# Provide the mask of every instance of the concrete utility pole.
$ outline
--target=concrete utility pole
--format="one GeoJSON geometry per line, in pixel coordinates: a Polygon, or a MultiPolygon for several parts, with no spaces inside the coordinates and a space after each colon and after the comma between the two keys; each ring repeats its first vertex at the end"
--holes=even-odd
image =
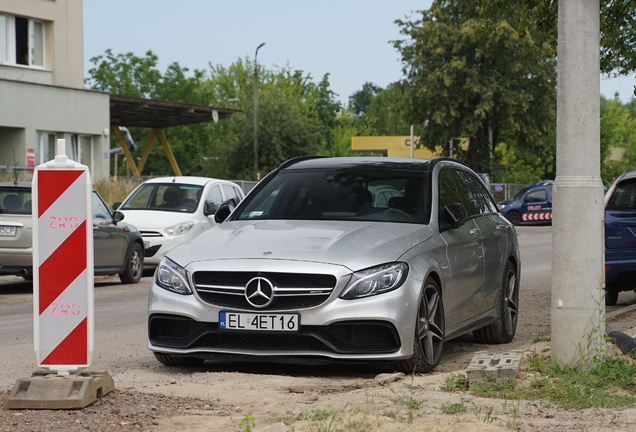
{"type": "Polygon", "coordinates": [[[559,0],[558,5],[558,70],[557,93],[557,174],[553,190],[553,247],[552,270],[551,327],[552,361],[554,365],[589,367],[594,356],[599,354],[604,345],[605,317],[604,292],[604,234],[603,187],[600,177],[600,114],[599,33],[600,19],[599,0],[559,0]]]}

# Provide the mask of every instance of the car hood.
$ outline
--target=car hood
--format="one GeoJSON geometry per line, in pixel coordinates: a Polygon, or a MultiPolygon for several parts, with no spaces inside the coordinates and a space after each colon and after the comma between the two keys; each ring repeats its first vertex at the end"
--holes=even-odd
{"type": "Polygon", "coordinates": [[[426,225],[378,222],[266,220],[268,221],[228,221],[204,232],[192,240],[171,250],[167,256],[185,268],[190,262],[229,259],[265,259],[307,261],[343,265],[354,271],[382,263],[395,261],[407,251],[432,236],[432,229],[426,225]]]}
{"type": "Polygon", "coordinates": [[[141,231],[145,231],[152,230],[161,231],[166,228],[182,222],[192,221],[194,214],[190,213],[164,211],[148,210],[120,210],[120,212],[124,214],[124,221],[135,226],[141,231]]]}

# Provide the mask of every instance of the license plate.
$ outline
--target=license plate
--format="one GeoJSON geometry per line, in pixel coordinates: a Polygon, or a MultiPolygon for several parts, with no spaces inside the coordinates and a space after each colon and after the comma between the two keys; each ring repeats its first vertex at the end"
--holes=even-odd
{"type": "Polygon", "coordinates": [[[147,249],[149,248],[149,243],[148,241],[144,241],[143,244],[144,244],[144,248],[147,249]]]}
{"type": "Polygon", "coordinates": [[[242,330],[265,331],[277,331],[296,332],[299,330],[300,320],[298,314],[272,314],[235,312],[221,311],[219,314],[219,328],[222,330],[242,330]]]}
{"type": "Polygon", "coordinates": [[[0,236],[16,237],[17,228],[14,226],[0,226],[0,236]]]}

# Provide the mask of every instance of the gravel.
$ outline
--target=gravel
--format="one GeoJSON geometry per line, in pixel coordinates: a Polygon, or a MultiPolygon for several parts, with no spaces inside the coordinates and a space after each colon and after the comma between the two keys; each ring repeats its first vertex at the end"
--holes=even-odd
{"type": "Polygon", "coordinates": [[[0,392],[0,432],[33,432],[57,430],[64,431],[122,431],[156,429],[160,419],[170,417],[194,414],[195,410],[216,410],[215,401],[205,400],[197,398],[184,398],[169,396],[161,394],[151,394],[139,392],[133,389],[116,389],[82,409],[72,410],[9,410],[5,405],[11,391],[0,392]]]}

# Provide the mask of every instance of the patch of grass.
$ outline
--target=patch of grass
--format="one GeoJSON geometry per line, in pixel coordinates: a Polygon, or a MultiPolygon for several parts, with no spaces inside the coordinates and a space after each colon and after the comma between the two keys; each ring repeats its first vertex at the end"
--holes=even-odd
{"type": "Polygon", "coordinates": [[[442,390],[451,392],[458,391],[469,391],[469,380],[465,374],[452,374],[446,382],[441,388],[442,390]]]}
{"type": "Polygon", "coordinates": [[[441,407],[441,411],[443,414],[447,414],[452,415],[468,411],[465,404],[463,400],[462,402],[450,404],[442,404],[441,407]]]}
{"type": "Polygon", "coordinates": [[[540,375],[531,380],[530,385],[520,388],[503,381],[495,381],[484,384],[471,386],[471,391],[475,396],[491,397],[509,400],[527,399],[548,401],[563,408],[579,410],[587,408],[615,408],[636,406],[636,397],[634,393],[636,389],[636,364],[630,365],[626,360],[605,357],[595,360],[593,367],[588,373],[578,368],[562,368],[546,365],[546,362],[534,361],[530,363],[540,375]]]}
{"type": "Polygon", "coordinates": [[[113,179],[98,179],[93,182],[93,187],[102,197],[111,210],[114,202],[121,202],[139,185],[144,181],[142,178],[136,179],[125,178],[127,179],[119,179],[116,181],[113,179]]]}
{"type": "Polygon", "coordinates": [[[546,342],[550,342],[551,340],[551,336],[549,335],[542,334],[537,336],[532,340],[532,343],[546,342]]]}
{"type": "Polygon", "coordinates": [[[255,421],[253,416],[249,414],[246,414],[244,418],[240,421],[239,426],[240,429],[241,427],[243,432],[252,432],[252,428],[255,427],[255,421]]]}
{"type": "Polygon", "coordinates": [[[383,395],[379,397],[389,400],[394,403],[396,407],[396,411],[386,411],[382,414],[397,421],[404,422],[411,424],[416,416],[420,415],[419,411],[423,406],[427,399],[419,399],[415,397],[412,386],[410,388],[407,386],[409,390],[408,394],[404,395],[397,395],[393,389],[391,389],[392,395],[383,395]]]}
{"type": "Polygon", "coordinates": [[[317,409],[309,413],[302,413],[299,415],[299,419],[308,421],[309,432],[335,432],[341,430],[338,426],[344,423],[343,416],[344,409],[337,409],[329,410],[317,409]]]}

